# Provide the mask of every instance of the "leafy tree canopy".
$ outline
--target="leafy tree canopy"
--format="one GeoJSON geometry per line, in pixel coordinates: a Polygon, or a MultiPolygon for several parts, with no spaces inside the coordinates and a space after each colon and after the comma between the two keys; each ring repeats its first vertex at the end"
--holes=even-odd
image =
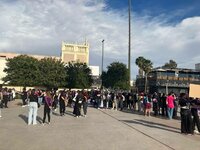
{"type": "Polygon", "coordinates": [[[93,80],[91,74],[91,70],[85,63],[75,62],[70,62],[66,65],[65,69],[66,68],[67,77],[66,79],[67,83],[67,87],[70,88],[79,88],[83,89],[86,88],[90,88],[93,82],[93,80]]]}
{"type": "Polygon", "coordinates": [[[46,58],[39,60],[35,58],[25,55],[21,55],[10,59],[8,59],[6,64],[7,66],[4,71],[7,74],[6,77],[2,79],[4,80],[2,81],[7,82],[11,85],[22,86],[26,87],[27,86],[43,86],[49,88],[60,87],[66,85],[65,81],[66,77],[64,65],[60,60],[58,60],[51,58],[46,58]]]}
{"type": "Polygon", "coordinates": [[[167,69],[176,69],[177,67],[177,63],[173,60],[169,60],[169,62],[167,64],[166,62],[164,66],[162,66],[162,68],[167,69]]]}
{"type": "Polygon", "coordinates": [[[103,84],[104,86],[108,88],[108,87],[118,89],[129,89],[130,84],[129,83],[128,73],[128,69],[127,69],[125,64],[117,62],[114,62],[110,64],[107,68],[107,72],[103,72],[102,76],[103,84]]]}
{"type": "Polygon", "coordinates": [[[153,63],[150,61],[152,60],[146,59],[145,58],[141,56],[137,58],[135,62],[138,67],[146,73],[144,74],[148,74],[151,70],[153,67],[153,63]]]}
{"type": "Polygon", "coordinates": [[[22,55],[15,57],[11,59],[7,59],[7,61],[6,66],[7,66],[4,70],[4,71],[7,75],[3,79],[4,82],[8,82],[11,86],[12,85],[28,86],[38,85],[37,78],[39,74],[39,72],[38,68],[39,64],[38,60],[32,57],[30,57],[26,55],[22,55]]]}
{"type": "Polygon", "coordinates": [[[40,78],[38,78],[40,85],[40,86],[44,86],[50,89],[60,87],[62,87],[66,85],[66,74],[64,64],[60,61],[62,60],[57,60],[54,58],[44,58],[39,61],[39,64],[40,78]]]}

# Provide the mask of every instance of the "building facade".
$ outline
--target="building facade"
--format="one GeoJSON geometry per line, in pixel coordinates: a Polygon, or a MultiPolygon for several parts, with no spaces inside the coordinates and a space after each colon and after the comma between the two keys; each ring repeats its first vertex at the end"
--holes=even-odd
{"type": "Polygon", "coordinates": [[[89,45],[86,41],[84,44],[70,44],[63,42],[62,41],[62,46],[61,50],[62,50],[61,54],[61,58],[64,63],[67,63],[72,61],[76,62],[79,61],[77,62],[87,63],[85,64],[89,65],[89,45]]]}
{"type": "MultiPolygon", "coordinates": [[[[70,61],[86,63],[89,67],[91,70],[91,74],[93,78],[94,81],[93,86],[95,87],[99,87],[100,83],[99,74],[99,66],[89,66],[89,45],[86,41],[84,44],[68,44],[64,42],[62,42],[61,55],[61,57],[51,56],[33,55],[27,55],[33,57],[40,60],[41,59],[50,57],[53,58],[60,60],[60,59],[65,63],[72,62],[70,61]]],[[[6,76],[6,73],[3,71],[6,67],[6,59],[16,57],[23,54],[11,53],[0,53],[0,84],[3,84],[2,78],[6,76]]]]}
{"type": "MultiPolygon", "coordinates": [[[[168,93],[173,91],[173,92],[178,94],[181,93],[189,93],[189,87],[190,83],[196,84],[200,84],[200,71],[198,71],[190,69],[164,69],[158,68],[153,70],[148,74],[147,83],[147,91],[150,93],[158,92],[159,93],[164,93],[168,94],[168,93]]],[[[136,85],[138,92],[144,92],[145,86],[145,78],[140,76],[141,77],[138,76],[136,81],[136,85]]]]}
{"type": "Polygon", "coordinates": [[[196,64],[195,65],[195,69],[196,71],[200,71],[200,63],[196,64]]]}

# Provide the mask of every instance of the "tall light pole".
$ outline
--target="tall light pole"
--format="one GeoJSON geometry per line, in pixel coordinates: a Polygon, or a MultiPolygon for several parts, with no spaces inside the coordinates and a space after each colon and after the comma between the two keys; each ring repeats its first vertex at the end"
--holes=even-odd
{"type": "Polygon", "coordinates": [[[102,59],[101,72],[101,88],[103,88],[103,83],[102,76],[103,72],[104,58],[104,42],[105,40],[103,38],[102,43],[102,59]]]}
{"type": "Polygon", "coordinates": [[[129,7],[128,11],[129,17],[129,35],[128,50],[128,64],[129,78],[129,84],[130,86],[131,74],[131,0],[129,0],[129,7]]]}

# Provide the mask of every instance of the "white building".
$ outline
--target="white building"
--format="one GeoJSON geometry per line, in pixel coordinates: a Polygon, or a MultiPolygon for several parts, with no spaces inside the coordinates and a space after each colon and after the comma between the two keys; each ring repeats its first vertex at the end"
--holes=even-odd
{"type": "MultiPolygon", "coordinates": [[[[18,56],[22,54],[10,53],[0,53],[0,84],[3,84],[2,78],[6,76],[6,73],[3,71],[6,67],[6,59],[11,58],[17,57],[18,56]]],[[[99,77],[99,66],[89,66],[89,67],[91,70],[91,75],[95,78],[93,79],[98,79],[99,77]]],[[[60,59],[60,57],[50,56],[34,55],[28,55],[37,59],[41,59],[47,57],[52,57],[56,59],[60,59]]]]}
{"type": "Polygon", "coordinates": [[[91,71],[92,76],[99,76],[99,71],[100,73],[99,68],[99,66],[90,66],[88,67],[92,70],[91,71]]]}
{"type": "Polygon", "coordinates": [[[6,73],[3,71],[6,67],[6,58],[5,57],[1,57],[0,55],[0,84],[3,84],[2,78],[6,76],[6,73]]]}
{"type": "Polygon", "coordinates": [[[200,71],[200,63],[196,64],[195,65],[195,69],[196,71],[200,71]]]}

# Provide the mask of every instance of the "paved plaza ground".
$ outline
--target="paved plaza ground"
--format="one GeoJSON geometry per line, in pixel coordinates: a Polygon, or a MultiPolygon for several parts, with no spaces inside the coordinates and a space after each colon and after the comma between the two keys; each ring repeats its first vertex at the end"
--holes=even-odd
{"type": "Polygon", "coordinates": [[[38,124],[29,126],[27,124],[28,107],[22,108],[19,104],[21,100],[16,100],[9,103],[9,109],[2,109],[2,118],[0,118],[0,150],[132,150],[130,149],[139,150],[166,150],[170,149],[181,150],[200,150],[200,135],[184,135],[180,134],[180,120],[168,120],[164,118],[154,117],[146,117],[137,113],[126,111],[124,112],[112,110],[101,110],[90,107],[88,109],[88,117],[75,118],[72,114],[72,109],[68,108],[65,116],[61,117],[58,113],[58,111],[52,115],[52,120],[50,125],[46,124],[42,127],[41,122],[43,115],[43,107],[39,108],[38,117],[38,124]]]}

